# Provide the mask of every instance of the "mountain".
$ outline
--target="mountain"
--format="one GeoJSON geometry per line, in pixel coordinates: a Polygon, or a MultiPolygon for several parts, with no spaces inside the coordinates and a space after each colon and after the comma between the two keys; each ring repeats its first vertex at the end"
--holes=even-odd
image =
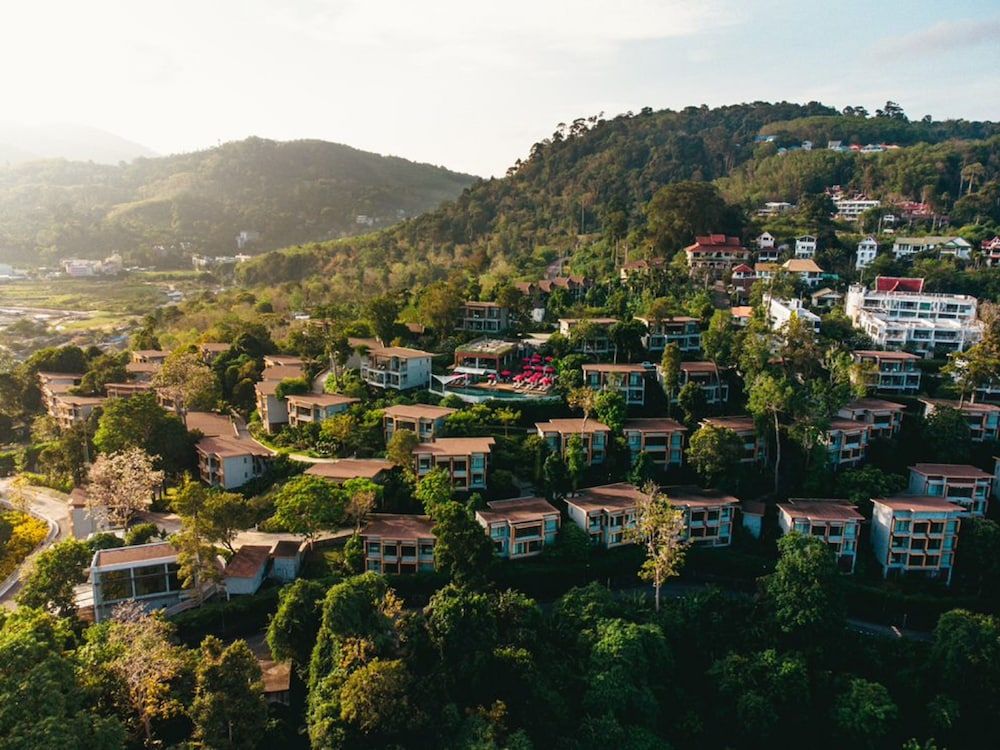
{"type": "Polygon", "coordinates": [[[343,145],[316,140],[281,142],[252,138],[199,152],[153,158],[139,158],[129,163],[112,165],[63,160],[36,161],[0,169],[0,260],[31,263],[50,263],[70,256],[99,257],[118,251],[134,262],[164,261],[164,253],[181,263],[178,247],[183,243],[188,253],[233,254],[236,236],[244,229],[259,233],[259,240],[247,249],[254,253],[307,241],[335,238],[390,225],[403,217],[417,215],[455,197],[476,178],[439,167],[366,152],[343,145]],[[362,215],[369,223],[358,223],[362,215]]]}
{"type": "Polygon", "coordinates": [[[1000,124],[957,121],[911,123],[900,117],[847,117],[824,105],[758,102],[713,108],[692,106],[679,111],[647,109],[606,120],[599,118],[577,120],[531,148],[529,158],[514,165],[505,177],[480,182],[438,209],[379,234],[287,250],[239,268],[242,279],[249,284],[299,280],[312,273],[340,279],[342,293],[371,288],[374,281],[403,290],[428,283],[464,267],[487,284],[498,278],[538,279],[553,260],[570,255],[576,272],[603,274],[612,272],[616,254],[628,247],[634,256],[651,251],[645,211],[652,196],[667,184],[688,180],[715,183],[725,189],[725,198],[746,208],[763,196],[778,193],[789,199],[835,184],[920,200],[926,186],[945,203],[957,197],[962,165],[981,160],[987,173],[980,186],[996,178],[1000,163],[997,145],[1000,124]],[[899,138],[908,146],[873,156],[822,150],[777,155],[777,146],[799,144],[806,136],[840,138],[847,144],[862,137],[899,138]],[[776,134],[776,143],[763,142],[768,134],[776,134]]]}
{"type": "Polygon", "coordinates": [[[22,125],[0,122],[0,164],[12,165],[42,159],[60,158],[79,161],[91,161],[101,164],[116,164],[121,161],[128,161],[140,157],[151,157],[157,155],[153,151],[139,144],[98,128],[67,124],[22,125]]]}

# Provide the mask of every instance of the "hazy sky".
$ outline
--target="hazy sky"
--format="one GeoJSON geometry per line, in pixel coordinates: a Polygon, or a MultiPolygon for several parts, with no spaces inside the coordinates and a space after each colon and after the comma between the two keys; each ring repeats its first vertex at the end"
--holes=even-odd
{"type": "Polygon", "coordinates": [[[1000,4],[995,0],[820,2],[805,0],[389,0],[174,0],[166,4],[127,0],[7,2],[0,16],[0,119],[36,122],[70,122],[100,127],[164,153],[192,150],[252,135],[281,139],[315,137],[485,175],[500,174],[561,122],[596,113],[758,100],[822,101],[832,105],[862,104],[873,110],[892,97],[912,116],[1000,119],[1000,4]]]}

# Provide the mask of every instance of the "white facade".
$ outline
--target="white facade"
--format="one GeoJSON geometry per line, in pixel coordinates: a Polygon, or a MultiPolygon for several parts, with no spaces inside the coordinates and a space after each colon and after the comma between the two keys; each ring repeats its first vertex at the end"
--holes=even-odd
{"type": "Polygon", "coordinates": [[[766,297],[765,301],[768,307],[768,313],[772,330],[780,330],[790,321],[793,316],[797,317],[811,327],[815,333],[819,332],[821,318],[805,308],[800,300],[794,299],[788,300],[766,297]]]}
{"type": "Polygon", "coordinates": [[[764,232],[756,238],[756,243],[759,250],[763,250],[773,248],[775,247],[776,239],[773,235],[768,232],[764,232]]]}
{"type": "Polygon", "coordinates": [[[962,260],[968,260],[971,256],[972,244],[960,237],[931,236],[923,237],[897,237],[893,246],[893,252],[896,259],[908,257],[927,251],[937,251],[940,256],[951,255],[962,260]]]}
{"type": "Polygon", "coordinates": [[[817,237],[810,235],[803,235],[795,239],[794,257],[801,259],[810,259],[814,257],[817,249],[817,237]]]}
{"type": "Polygon", "coordinates": [[[876,240],[872,236],[868,236],[857,244],[856,259],[856,269],[861,269],[866,267],[874,261],[878,252],[878,245],[876,240]]]}
{"type": "Polygon", "coordinates": [[[961,519],[966,514],[962,508],[943,499],[920,496],[899,496],[891,498],[874,498],[871,526],[871,543],[876,559],[883,570],[883,576],[918,574],[950,582],[961,519]]]}
{"type": "Polygon", "coordinates": [[[837,214],[841,219],[855,221],[866,211],[874,208],[878,208],[881,204],[880,200],[858,198],[850,199],[841,197],[833,199],[837,214]]]}
{"type": "Polygon", "coordinates": [[[371,386],[385,389],[404,390],[420,388],[428,388],[430,383],[432,354],[426,352],[398,347],[391,347],[379,349],[372,349],[363,357],[361,369],[361,378],[371,386]]]}

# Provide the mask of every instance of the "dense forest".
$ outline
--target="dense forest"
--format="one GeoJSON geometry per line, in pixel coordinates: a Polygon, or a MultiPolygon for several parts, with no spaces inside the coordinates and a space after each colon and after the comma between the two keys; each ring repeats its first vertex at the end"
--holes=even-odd
{"type": "Polygon", "coordinates": [[[355,222],[358,214],[375,218],[377,227],[424,212],[457,195],[474,178],[434,166],[369,153],[338,144],[312,140],[281,142],[253,138],[198,152],[110,165],[59,160],[38,161],[0,169],[0,260],[22,263],[51,263],[67,256],[102,257],[116,251],[140,263],[151,261],[153,245],[187,246],[190,253],[233,254],[236,235],[243,230],[259,231],[261,239],[247,250],[257,252],[311,240],[341,237],[370,229],[355,222]]]}

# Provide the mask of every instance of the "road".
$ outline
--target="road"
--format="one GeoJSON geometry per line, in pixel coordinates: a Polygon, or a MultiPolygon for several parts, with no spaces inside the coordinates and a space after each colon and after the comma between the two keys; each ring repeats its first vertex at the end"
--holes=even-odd
{"type": "MultiPolygon", "coordinates": [[[[22,564],[21,568],[37,554],[56,542],[66,538],[70,534],[69,513],[66,495],[46,488],[25,487],[24,492],[28,499],[28,511],[54,524],[58,530],[55,536],[47,540],[22,564]]],[[[13,607],[13,600],[22,585],[18,579],[5,590],[0,593],[0,605],[8,609],[13,607]]],[[[12,478],[1,478],[0,483],[0,498],[9,503],[12,478]]]]}

